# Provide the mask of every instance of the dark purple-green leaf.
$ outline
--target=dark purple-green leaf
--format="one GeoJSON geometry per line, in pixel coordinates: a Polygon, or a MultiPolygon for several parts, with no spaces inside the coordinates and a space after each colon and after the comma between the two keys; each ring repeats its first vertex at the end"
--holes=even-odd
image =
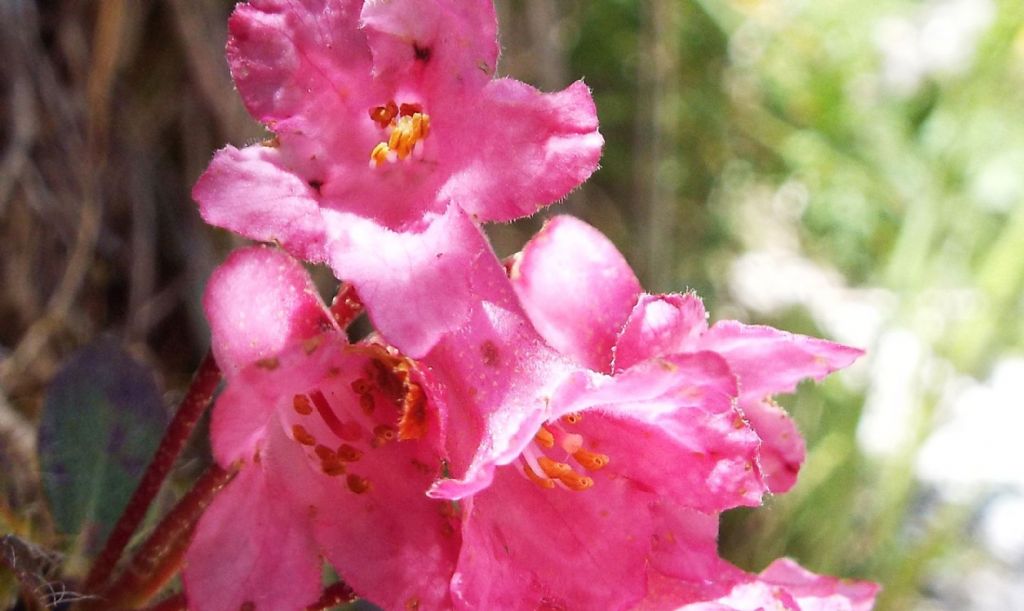
{"type": "Polygon", "coordinates": [[[113,340],[103,339],[83,348],[68,359],[54,378],[46,395],[40,428],[38,449],[43,482],[58,527],[68,535],[83,534],[81,542],[89,554],[99,547],[120,515],[157,446],[168,420],[157,386],[150,371],[127,353],[113,340]]]}

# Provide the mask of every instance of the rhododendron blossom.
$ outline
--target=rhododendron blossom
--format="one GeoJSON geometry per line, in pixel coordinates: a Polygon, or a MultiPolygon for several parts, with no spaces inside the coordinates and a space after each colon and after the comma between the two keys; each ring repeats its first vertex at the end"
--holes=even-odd
{"type": "Polygon", "coordinates": [[[513,261],[510,274],[517,293],[531,321],[550,345],[591,369],[620,376],[644,362],[681,354],[708,352],[721,356],[738,382],[740,406],[744,417],[761,439],[758,462],[770,491],[783,492],[792,486],[805,454],[803,440],[789,416],[771,400],[772,395],[793,391],[802,378],[820,380],[833,371],[846,367],[862,354],[861,350],[822,340],[783,332],[767,326],[746,325],[735,321],[721,321],[708,328],[706,310],[695,294],[646,295],[620,252],[595,229],[574,218],[563,216],[550,220],[513,261]]]}
{"type": "Polygon", "coordinates": [[[444,423],[434,405],[428,379],[413,362],[378,344],[350,345],[328,315],[302,266],[285,254],[269,248],[251,248],[234,253],[212,276],[203,302],[213,331],[213,350],[229,381],[217,403],[210,430],[214,457],[224,468],[239,466],[240,472],[203,515],[187,557],[184,579],[191,609],[238,609],[251,602],[258,609],[301,608],[317,600],[321,589],[321,558],[327,559],[352,587],[386,607],[419,606],[434,608],[450,606],[448,590],[460,539],[451,504],[427,498],[424,493],[440,472],[444,423]]]}
{"type": "MultiPolygon", "coordinates": [[[[756,465],[758,439],[735,407],[739,389],[726,361],[715,353],[701,352],[649,360],[613,377],[581,366],[544,343],[521,308],[505,270],[476,228],[463,216],[451,215],[446,227],[463,232],[458,240],[437,240],[435,252],[443,265],[463,265],[470,270],[466,292],[472,296],[463,325],[445,334],[418,362],[436,381],[445,411],[447,475],[431,488],[431,497],[459,501],[462,543],[452,584],[453,603],[459,608],[533,608],[540,607],[617,608],[638,602],[645,595],[648,558],[657,554],[668,565],[703,567],[716,563],[717,513],[729,507],[758,504],[765,489],[756,465]]],[[[369,311],[387,304],[388,293],[370,290],[360,294],[369,311]]],[[[374,273],[385,274],[387,262],[367,262],[367,287],[374,273]]],[[[416,298],[405,302],[407,320],[415,321],[420,303],[416,298]]],[[[446,295],[426,295],[422,299],[446,302],[446,295]]],[[[391,336],[401,343],[401,326],[391,336]]]]}
{"type": "MultiPolygon", "coordinates": [[[[544,94],[517,80],[494,77],[498,55],[495,11],[491,0],[320,0],[298,3],[279,0],[256,0],[238,6],[231,18],[227,53],[234,80],[249,112],[275,134],[268,142],[240,149],[229,146],[218,153],[192,192],[206,221],[261,241],[276,242],[303,259],[330,263],[339,277],[347,280],[361,271],[351,260],[378,253],[378,248],[366,245],[400,233],[404,242],[413,243],[452,205],[479,221],[504,221],[523,217],[569,193],[596,169],[603,141],[598,133],[595,108],[588,89],[579,81],[558,93],[544,94]]],[[[449,319],[437,313],[448,329],[458,325],[459,310],[449,319]]],[[[370,312],[381,327],[389,327],[386,313],[370,312]]],[[[414,258],[404,262],[407,269],[431,264],[414,258]]]]}

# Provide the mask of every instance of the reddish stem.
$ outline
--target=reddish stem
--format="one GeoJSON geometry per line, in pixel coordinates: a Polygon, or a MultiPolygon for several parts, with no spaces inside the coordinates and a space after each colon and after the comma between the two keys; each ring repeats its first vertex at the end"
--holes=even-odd
{"type": "Polygon", "coordinates": [[[85,582],[86,592],[100,591],[111,575],[124,549],[146,514],[149,507],[188,439],[198,420],[209,404],[221,378],[221,373],[212,353],[207,353],[195,375],[187,392],[134,493],[106,542],[105,546],[94,562],[85,582]]]}
{"type": "Polygon", "coordinates": [[[322,611],[340,604],[353,602],[357,597],[355,593],[349,585],[342,581],[338,581],[326,587],[323,592],[319,600],[315,603],[306,607],[306,611],[322,611]]]}
{"type": "Polygon", "coordinates": [[[346,329],[363,310],[363,305],[356,292],[353,286],[347,283],[343,282],[339,287],[338,291],[331,304],[330,311],[335,320],[341,329],[346,329]]]}
{"type": "Polygon", "coordinates": [[[233,478],[234,474],[214,465],[209,467],[189,491],[160,523],[140,548],[128,566],[114,583],[101,595],[102,605],[114,608],[135,608],[147,602],[171,579],[178,570],[199,518],[212,501],[214,496],[233,478]]]}

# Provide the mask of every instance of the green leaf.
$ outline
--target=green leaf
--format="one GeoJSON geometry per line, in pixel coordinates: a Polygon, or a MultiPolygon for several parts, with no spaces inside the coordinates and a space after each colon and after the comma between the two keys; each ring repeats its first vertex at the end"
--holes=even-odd
{"type": "Polygon", "coordinates": [[[116,342],[105,338],[85,347],[68,359],[55,377],[46,395],[40,428],[38,449],[44,489],[49,499],[57,525],[66,534],[78,536],[84,553],[91,556],[104,541],[126,505],[141,475],[156,449],[168,420],[157,386],[149,370],[124,351],[116,342]]]}

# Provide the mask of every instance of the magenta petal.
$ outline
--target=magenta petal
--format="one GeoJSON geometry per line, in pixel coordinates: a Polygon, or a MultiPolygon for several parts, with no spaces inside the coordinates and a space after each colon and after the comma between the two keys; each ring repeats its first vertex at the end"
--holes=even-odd
{"type": "Polygon", "coordinates": [[[441,198],[451,198],[478,219],[486,221],[507,221],[531,215],[541,207],[562,198],[590,176],[597,166],[604,140],[598,132],[596,110],[588,88],[580,80],[560,92],[545,94],[521,82],[509,79],[497,79],[487,83],[473,109],[467,109],[466,117],[484,116],[491,119],[478,130],[464,130],[457,141],[452,134],[454,172],[440,191],[441,198]]]}
{"type": "Polygon", "coordinates": [[[299,115],[335,110],[349,93],[369,85],[370,58],[364,35],[356,28],[362,2],[351,0],[307,0],[301,3],[278,0],[257,0],[237,6],[229,22],[230,36],[227,46],[227,56],[236,85],[250,113],[261,122],[274,123],[299,115]]]}
{"type": "Polygon", "coordinates": [[[557,390],[553,401],[555,417],[564,411],[582,412],[583,420],[576,425],[595,449],[609,456],[610,464],[601,471],[630,478],[640,485],[659,492],[666,500],[703,511],[718,511],[741,505],[759,505],[765,489],[756,465],[759,440],[734,407],[736,384],[724,362],[711,352],[661,358],[643,363],[613,377],[603,379],[577,374],[557,390]]]}
{"type": "Polygon", "coordinates": [[[219,365],[229,378],[244,366],[261,359],[273,357],[287,346],[319,333],[330,319],[310,277],[301,264],[283,252],[268,247],[253,247],[235,251],[211,276],[204,293],[203,306],[211,327],[213,352],[219,365]]]}
{"type": "Polygon", "coordinates": [[[510,273],[514,288],[535,328],[551,346],[595,371],[610,372],[613,346],[641,291],[639,282],[627,263],[612,243],[593,227],[570,216],[560,216],[551,220],[523,249],[510,273]]]}
{"type": "Polygon", "coordinates": [[[789,558],[782,558],[775,561],[760,573],[760,579],[769,584],[785,588],[795,599],[802,611],[868,611],[873,607],[875,598],[880,588],[878,584],[865,581],[855,581],[819,575],[808,571],[789,558]]]}
{"type": "Polygon", "coordinates": [[[461,331],[446,338],[422,361],[433,369],[448,391],[449,420],[459,423],[459,435],[450,435],[448,446],[452,478],[438,481],[428,494],[436,498],[460,499],[482,490],[490,484],[496,466],[512,463],[532,439],[541,424],[550,416],[549,404],[552,391],[572,370],[570,364],[541,342],[520,312],[506,310],[491,302],[485,302],[473,310],[473,315],[461,331]]]}
{"type": "Polygon", "coordinates": [[[703,587],[708,584],[725,580],[733,569],[718,556],[717,541],[720,516],[716,513],[705,513],[663,502],[652,505],[652,548],[650,554],[650,569],[676,579],[703,587]]]}
{"type": "Polygon", "coordinates": [[[648,596],[636,609],[648,611],[659,610],[690,611],[758,611],[777,608],[781,611],[869,611],[879,590],[878,584],[862,581],[855,581],[817,575],[806,570],[790,559],[784,558],[775,561],[759,575],[747,574],[722,561],[715,580],[707,582],[671,578],[654,571],[648,577],[648,596]]]}
{"type": "Polygon", "coordinates": [[[186,556],[183,576],[190,609],[217,611],[242,608],[246,603],[253,603],[256,609],[298,609],[314,602],[320,593],[320,560],[306,520],[302,519],[306,507],[295,495],[288,478],[301,477],[305,467],[289,442],[275,444],[275,450],[264,453],[261,462],[246,465],[231,483],[218,495],[202,517],[186,556]]]}
{"type": "Polygon", "coordinates": [[[351,350],[346,338],[340,331],[331,331],[304,342],[298,342],[271,359],[256,362],[244,368],[229,380],[214,409],[211,424],[211,443],[214,456],[223,467],[228,468],[237,461],[249,461],[264,445],[269,431],[277,427],[273,415],[283,400],[290,409],[292,394],[318,386],[329,374],[335,366],[335,361],[344,350],[351,350]]]}
{"type": "Polygon", "coordinates": [[[231,230],[255,240],[278,243],[298,257],[312,261],[323,261],[326,257],[324,250],[325,231],[318,203],[314,196],[316,190],[296,175],[280,167],[276,149],[260,146],[252,146],[240,150],[229,146],[217,152],[210,165],[195,185],[192,196],[199,203],[202,216],[210,224],[231,230]]]}
{"type": "MultiPolygon", "coordinates": [[[[371,443],[375,422],[386,421],[390,410],[394,419],[394,408],[378,395],[373,415],[367,414],[352,392],[345,364],[339,363],[341,383],[327,381],[321,387],[322,395],[344,427],[365,433],[344,439],[333,438],[331,429],[311,424],[313,417],[290,414],[290,422],[305,424],[317,441],[334,447],[341,442],[354,448],[362,455],[356,460],[345,463],[346,473],[331,478],[324,475],[315,492],[318,510],[313,517],[315,536],[325,555],[346,582],[362,596],[387,609],[412,608],[433,609],[450,607],[449,586],[461,541],[456,510],[450,502],[428,498],[424,493],[442,471],[442,459],[437,434],[429,434],[420,439],[371,443]]],[[[431,416],[436,416],[436,404],[429,405],[431,416]]]]}
{"type": "Polygon", "coordinates": [[[509,467],[498,470],[493,485],[464,504],[464,542],[452,588],[459,609],[622,609],[641,598],[644,592],[644,556],[649,546],[650,522],[643,505],[647,497],[623,481],[613,489],[593,489],[581,492],[539,488],[509,467]]]}
{"type": "MultiPolygon", "coordinates": [[[[331,265],[338,277],[354,285],[375,326],[382,331],[387,341],[412,358],[420,358],[444,335],[461,327],[468,319],[470,306],[480,298],[471,285],[479,259],[494,259],[494,255],[479,229],[454,205],[443,215],[435,218],[419,232],[394,232],[371,221],[348,215],[336,224],[338,229],[331,246],[331,265]]],[[[490,274],[500,274],[500,267],[495,259],[490,274]]]]}
{"type": "Polygon", "coordinates": [[[823,340],[781,331],[767,326],[747,325],[733,321],[720,321],[701,337],[698,349],[717,352],[729,362],[730,367],[741,381],[741,398],[757,400],[778,393],[792,392],[802,379],[811,378],[820,381],[830,373],[847,366],[863,354],[862,350],[823,340]]]}
{"type": "Polygon", "coordinates": [[[769,398],[757,402],[748,401],[742,402],[742,409],[750,425],[756,432],[762,441],[759,451],[759,464],[769,490],[777,495],[786,492],[796,483],[797,475],[806,455],[806,446],[803,438],[789,414],[769,398]]]}
{"type": "Polygon", "coordinates": [[[435,99],[477,90],[488,81],[496,67],[498,54],[497,21],[493,3],[488,0],[391,0],[387,2],[367,2],[362,11],[362,21],[373,56],[373,73],[378,79],[418,81],[435,99]]]}
{"type": "Polygon", "coordinates": [[[619,371],[651,357],[694,351],[701,335],[707,330],[707,313],[700,298],[693,293],[660,295],[642,295],[629,315],[615,346],[615,370],[619,371]]]}

